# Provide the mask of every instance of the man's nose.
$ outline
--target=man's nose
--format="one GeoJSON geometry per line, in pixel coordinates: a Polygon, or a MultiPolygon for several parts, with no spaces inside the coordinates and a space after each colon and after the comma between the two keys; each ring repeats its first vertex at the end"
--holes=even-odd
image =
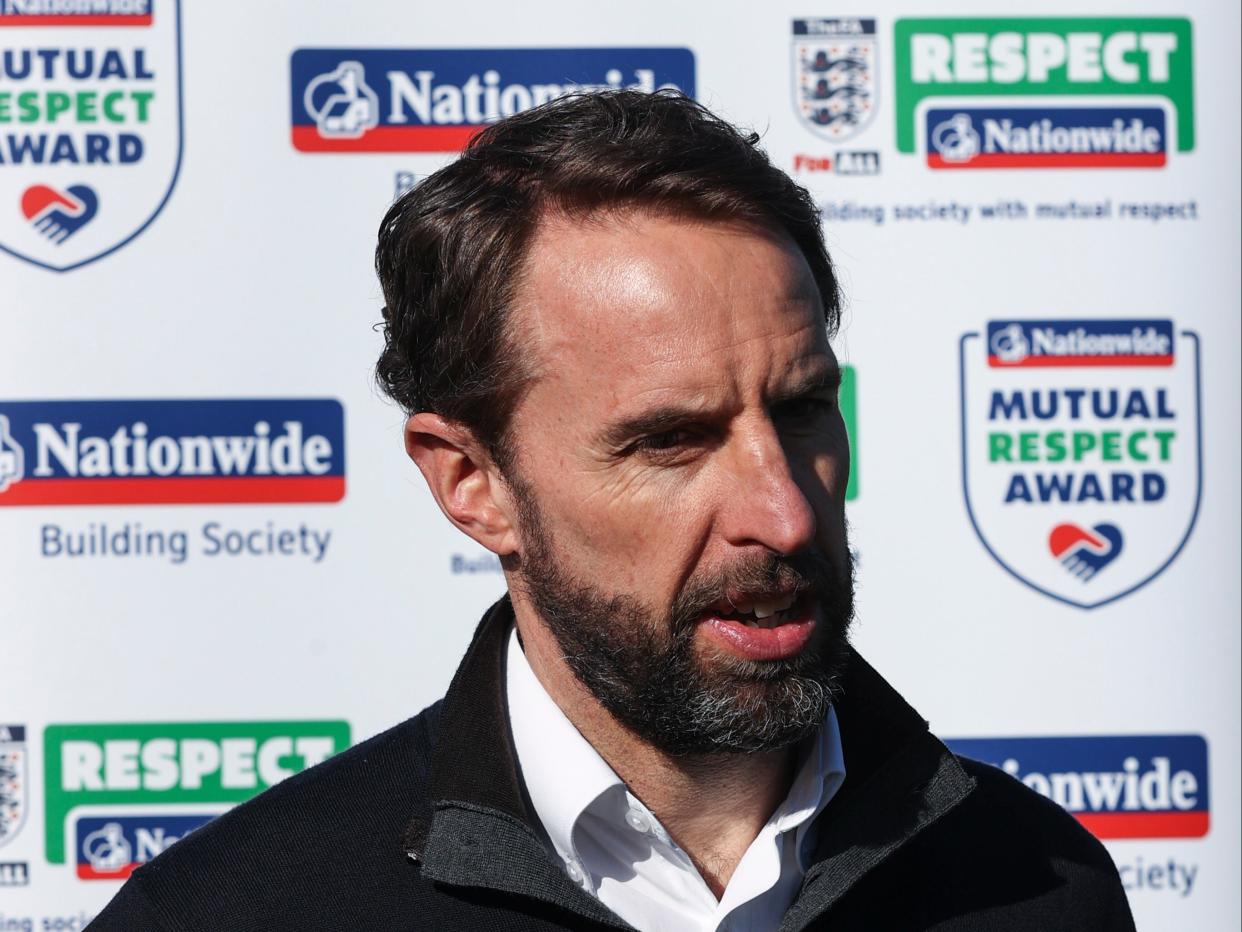
{"type": "Polygon", "coordinates": [[[732,457],[733,479],[721,504],[724,534],[730,543],[739,546],[759,544],[778,554],[788,555],[800,552],[814,543],[817,527],[816,514],[807,493],[801,486],[776,430],[770,422],[739,437],[732,457]]]}

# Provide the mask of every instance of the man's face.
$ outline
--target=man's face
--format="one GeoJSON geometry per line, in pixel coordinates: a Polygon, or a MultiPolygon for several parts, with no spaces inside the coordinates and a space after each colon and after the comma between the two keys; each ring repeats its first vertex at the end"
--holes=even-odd
{"type": "Polygon", "coordinates": [[[532,245],[516,304],[515,338],[532,356],[537,375],[510,422],[516,455],[508,480],[521,509],[515,584],[526,593],[577,676],[615,716],[645,739],[673,754],[764,750],[789,744],[817,726],[826,712],[853,606],[843,506],[850,454],[837,405],[838,365],[828,344],[819,294],[805,260],[788,237],[749,226],[628,213],[585,223],[554,219],[544,224],[532,245]]]}

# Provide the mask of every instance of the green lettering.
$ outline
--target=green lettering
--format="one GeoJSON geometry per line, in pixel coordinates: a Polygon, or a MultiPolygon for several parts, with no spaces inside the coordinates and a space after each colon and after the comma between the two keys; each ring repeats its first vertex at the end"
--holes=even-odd
{"type": "Polygon", "coordinates": [[[1156,431],[1153,435],[1156,439],[1159,445],[1159,457],[1162,462],[1167,462],[1170,458],[1170,447],[1172,442],[1175,437],[1175,431],[1156,431]]]}
{"type": "Polygon", "coordinates": [[[76,96],[76,105],[75,114],[78,122],[96,122],[98,118],[96,113],[97,93],[93,91],[79,92],[76,96]]]}
{"type": "Polygon", "coordinates": [[[1023,462],[1037,462],[1039,459],[1039,453],[1038,444],[1039,436],[1037,432],[1021,432],[1019,435],[1019,459],[1023,462]]]}
{"type": "Polygon", "coordinates": [[[131,95],[136,105],[136,120],[140,123],[145,123],[149,120],[148,109],[149,104],[155,95],[153,91],[134,91],[131,95]]]}
{"type": "Polygon", "coordinates": [[[46,94],[46,118],[49,123],[55,123],[59,115],[69,109],[71,105],[71,99],[70,95],[64,92],[53,91],[46,94]]]}
{"type": "Polygon", "coordinates": [[[991,432],[989,436],[989,462],[1012,462],[1012,435],[1000,432],[991,432]]]}
{"type": "Polygon", "coordinates": [[[1045,438],[1047,450],[1047,456],[1046,458],[1048,462],[1060,462],[1065,460],[1067,456],[1067,450],[1065,442],[1065,431],[1052,431],[1047,434],[1045,438]]]}
{"type": "Polygon", "coordinates": [[[1086,431],[1075,431],[1072,436],[1073,456],[1074,462],[1081,462],[1085,455],[1095,448],[1097,444],[1096,438],[1093,433],[1086,431]]]}
{"type": "Polygon", "coordinates": [[[1102,460],[1106,462],[1118,461],[1122,458],[1120,446],[1121,438],[1120,432],[1116,431],[1106,431],[1101,433],[1100,440],[1102,449],[1101,454],[1102,460]]]}
{"type": "Polygon", "coordinates": [[[125,118],[122,112],[116,109],[116,104],[124,98],[124,92],[120,91],[114,91],[105,95],[102,102],[102,106],[104,115],[107,120],[118,123],[123,122],[125,118]]]}
{"type": "Polygon", "coordinates": [[[19,122],[24,123],[30,123],[39,120],[38,93],[31,90],[18,95],[18,106],[20,113],[19,122]]]}

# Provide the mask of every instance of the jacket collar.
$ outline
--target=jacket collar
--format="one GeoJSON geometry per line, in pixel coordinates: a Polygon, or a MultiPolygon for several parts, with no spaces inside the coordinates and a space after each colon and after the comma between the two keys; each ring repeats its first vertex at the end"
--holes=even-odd
{"type": "Polygon", "coordinates": [[[525,798],[510,730],[504,682],[505,644],[515,617],[507,595],[487,610],[442,702],[427,792],[430,808],[415,814],[405,829],[404,844],[406,855],[421,863],[424,878],[455,886],[488,889],[529,897],[621,929],[632,928],[598,901],[571,882],[544,842],[539,822],[525,798]]]}
{"type": "MultiPolygon", "coordinates": [[[[570,882],[546,843],[539,822],[525,797],[509,726],[504,680],[506,639],[514,617],[507,595],[486,612],[444,699],[431,764],[427,810],[415,814],[406,828],[404,847],[409,856],[421,862],[425,878],[451,885],[491,889],[534,898],[622,930],[630,927],[598,901],[570,882]]],[[[782,922],[782,932],[800,930],[840,899],[855,883],[963,801],[975,785],[946,747],[929,733],[927,723],[858,654],[851,651],[837,708],[847,772],[846,781],[820,817],[817,848],[799,896],[782,922]]]]}

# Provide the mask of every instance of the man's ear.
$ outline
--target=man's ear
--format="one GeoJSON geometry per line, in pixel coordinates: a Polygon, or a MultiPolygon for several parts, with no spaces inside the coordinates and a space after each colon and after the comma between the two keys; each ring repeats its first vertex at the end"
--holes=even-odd
{"type": "Polygon", "coordinates": [[[483,446],[467,426],[428,412],[411,415],[406,424],[404,436],[407,453],[419,468],[441,510],[454,525],[489,551],[503,557],[517,550],[517,537],[510,496],[495,465],[483,446]]]}

